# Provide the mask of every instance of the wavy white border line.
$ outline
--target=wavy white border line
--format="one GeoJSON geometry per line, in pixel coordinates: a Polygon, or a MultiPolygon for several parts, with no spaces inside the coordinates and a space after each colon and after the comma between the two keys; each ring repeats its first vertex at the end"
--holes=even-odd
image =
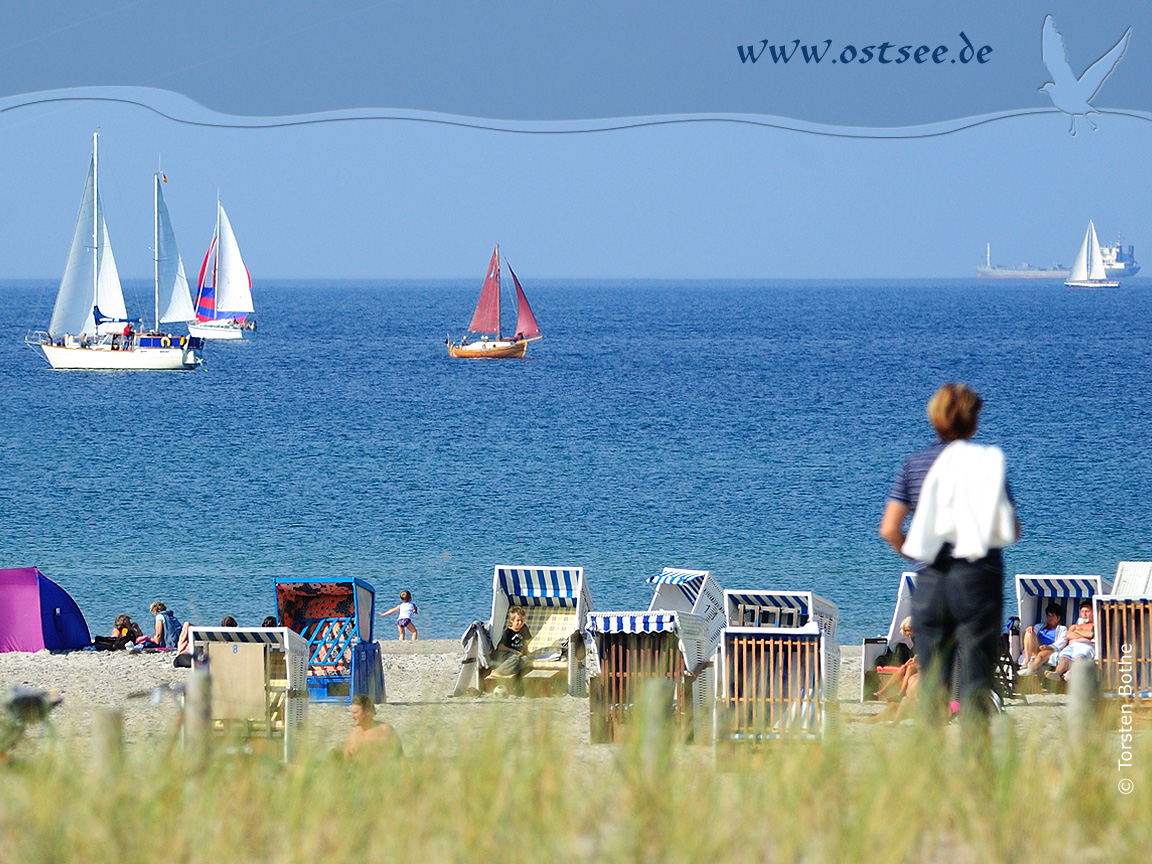
{"type": "MultiPolygon", "coordinates": [[[[199,127],[229,129],[274,129],[330,123],[375,121],[414,122],[494,132],[533,135],[564,135],[600,133],[683,124],[716,123],[747,125],[828,137],[860,139],[919,139],[943,136],[1004,120],[1035,115],[1065,114],[1054,107],[1012,110],[910,127],[841,127],[767,115],[724,113],[700,113],[583,120],[541,121],[500,120],[403,109],[350,109],[289,116],[249,117],[218,113],[178,93],[151,88],[87,87],[40,92],[0,98],[0,116],[32,107],[73,103],[107,103],[139,107],[175,123],[199,127]]],[[[1099,114],[1128,117],[1152,122],[1152,112],[1100,108],[1099,114]]]]}

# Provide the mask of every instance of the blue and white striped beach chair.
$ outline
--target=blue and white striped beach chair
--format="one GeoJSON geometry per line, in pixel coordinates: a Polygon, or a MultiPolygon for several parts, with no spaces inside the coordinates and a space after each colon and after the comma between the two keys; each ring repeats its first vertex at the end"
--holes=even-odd
{"type": "Polygon", "coordinates": [[[726,626],[720,643],[715,720],[717,738],[732,741],[753,741],[790,736],[818,737],[823,734],[830,719],[837,715],[827,707],[836,699],[840,649],[836,640],[839,613],[834,603],[810,592],[786,591],[732,590],[724,592],[726,626]]]}
{"type": "Polygon", "coordinates": [[[644,685],[657,678],[672,682],[674,715],[696,742],[710,741],[712,704],[715,691],[713,659],[724,624],[722,588],[709,571],[665,567],[660,573],[645,580],[655,588],[648,610],[598,613],[588,617],[590,729],[593,742],[614,741],[621,726],[630,721],[644,685]]]}
{"type": "Polygon", "coordinates": [[[522,681],[530,695],[548,695],[558,691],[581,697],[587,693],[583,631],[587,617],[592,608],[592,598],[581,567],[538,567],[499,565],[494,568],[492,610],[488,622],[469,627],[475,637],[475,628],[483,626],[486,639],[470,638],[455,691],[457,696],[482,688],[488,667],[487,651],[495,647],[508,623],[508,610],[514,605],[526,610],[526,624],[532,636],[527,647],[533,668],[522,681]],[[561,686],[553,688],[553,681],[558,681],[561,686]]]}

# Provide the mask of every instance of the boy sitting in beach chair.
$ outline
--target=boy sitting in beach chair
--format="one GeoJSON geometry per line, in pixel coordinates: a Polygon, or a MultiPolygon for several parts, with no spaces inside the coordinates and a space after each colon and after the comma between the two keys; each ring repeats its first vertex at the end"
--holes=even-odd
{"type": "Polygon", "coordinates": [[[510,679],[518,687],[521,675],[533,668],[528,650],[532,635],[526,624],[526,613],[522,607],[512,606],[508,613],[508,624],[493,652],[493,665],[489,674],[490,679],[510,679]]]}

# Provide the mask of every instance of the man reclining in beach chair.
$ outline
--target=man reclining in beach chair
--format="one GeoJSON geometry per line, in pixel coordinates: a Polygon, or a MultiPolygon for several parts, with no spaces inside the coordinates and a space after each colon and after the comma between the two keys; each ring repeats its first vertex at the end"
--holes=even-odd
{"type": "Polygon", "coordinates": [[[1021,667],[1018,674],[1022,676],[1031,676],[1047,664],[1052,655],[1063,650],[1068,642],[1068,628],[1060,623],[1063,615],[1063,610],[1059,604],[1051,601],[1046,608],[1046,622],[1027,627],[1023,635],[1023,653],[1021,667]]]}

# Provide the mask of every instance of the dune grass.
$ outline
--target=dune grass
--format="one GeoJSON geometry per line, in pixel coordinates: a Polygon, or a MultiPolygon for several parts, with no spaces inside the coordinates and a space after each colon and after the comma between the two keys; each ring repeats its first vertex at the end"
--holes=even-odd
{"type": "Polygon", "coordinates": [[[933,734],[919,727],[871,728],[849,740],[834,733],[821,742],[782,742],[754,751],[736,749],[718,762],[711,747],[680,745],[660,720],[642,717],[622,744],[574,747],[557,732],[545,711],[512,725],[494,711],[483,729],[437,729],[405,742],[407,758],[348,766],[330,752],[308,751],[294,765],[217,750],[201,770],[192,770],[179,749],[153,740],[130,746],[122,763],[102,770],[89,765],[88,754],[65,746],[27,747],[0,769],[0,861],[7,862],[331,862],[694,862],[859,862],[1140,861],[1152,854],[1152,784],[1147,740],[1137,739],[1132,768],[1118,771],[1119,741],[1114,709],[1077,749],[1060,740],[1023,739],[1010,728],[997,728],[988,744],[954,726],[933,734]],[[1133,783],[1130,795],[1117,790],[1125,777],[1133,783]]]}

